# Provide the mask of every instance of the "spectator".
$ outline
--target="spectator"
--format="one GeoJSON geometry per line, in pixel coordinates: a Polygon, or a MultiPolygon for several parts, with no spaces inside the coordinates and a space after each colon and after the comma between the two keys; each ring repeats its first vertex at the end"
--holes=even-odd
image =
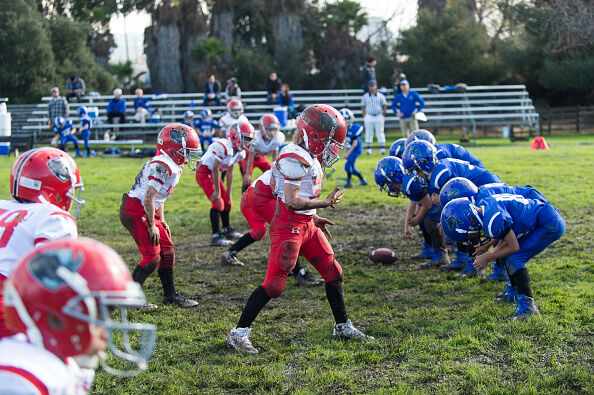
{"type": "MultiPolygon", "coordinates": [[[[366,62],[361,69],[361,74],[362,86],[364,94],[368,92],[368,87],[371,81],[376,82],[376,75],[375,71],[376,59],[372,57],[369,57],[366,62]]],[[[377,82],[376,85],[377,87],[377,82]]]]}
{"type": "Polygon", "coordinates": [[[122,97],[122,91],[120,88],[116,88],[113,92],[114,98],[110,99],[108,103],[106,111],[108,119],[107,122],[112,125],[114,117],[119,117],[119,123],[121,124],[125,123],[126,102],[122,97]]]}
{"type": "Polygon", "coordinates": [[[68,100],[72,97],[77,97],[78,102],[81,102],[81,98],[84,94],[85,90],[85,85],[84,80],[76,75],[72,75],[67,81],[66,86],[66,99],[68,100]]]}
{"type": "Polygon", "coordinates": [[[267,97],[267,101],[269,105],[277,101],[277,97],[281,87],[281,80],[278,78],[276,73],[271,72],[266,83],[267,97]]]}
{"type": "Polygon", "coordinates": [[[288,84],[284,83],[281,85],[281,89],[278,95],[278,100],[279,106],[283,107],[287,107],[287,113],[289,119],[295,119],[295,108],[293,100],[293,96],[291,92],[290,93],[290,88],[288,84]]]}
{"type": "Polygon", "coordinates": [[[396,115],[400,118],[400,127],[405,139],[410,133],[418,128],[418,124],[415,115],[423,109],[425,102],[416,91],[410,91],[410,86],[408,80],[401,80],[399,84],[400,90],[401,92],[396,95],[392,103],[391,107],[396,115]]]}
{"type": "Polygon", "coordinates": [[[399,85],[401,80],[405,80],[406,76],[400,68],[395,68],[392,76],[391,79],[393,90],[393,94],[395,95],[399,93],[400,93],[400,89],[399,85]]]}
{"type": "Polygon", "coordinates": [[[135,113],[134,118],[136,122],[142,123],[146,123],[146,118],[151,115],[151,111],[149,105],[150,99],[143,96],[143,90],[139,88],[135,90],[136,98],[134,98],[133,102],[135,113]]]}
{"type": "Polygon", "coordinates": [[[237,78],[233,77],[231,77],[227,82],[227,83],[224,94],[226,102],[227,101],[229,101],[233,99],[237,99],[240,100],[241,98],[241,90],[239,86],[238,87],[238,82],[237,78]]]}
{"type": "Polygon", "coordinates": [[[363,118],[365,127],[365,140],[367,148],[367,154],[371,154],[372,152],[371,146],[372,145],[374,133],[380,146],[380,151],[382,155],[385,154],[384,120],[387,103],[385,96],[377,92],[377,84],[375,80],[368,81],[368,92],[364,94],[361,101],[363,118]]]}
{"type": "Polygon", "coordinates": [[[206,80],[203,86],[204,98],[203,106],[208,106],[210,102],[215,102],[217,106],[221,105],[220,97],[220,93],[221,89],[220,84],[216,79],[215,75],[212,72],[208,77],[207,82],[206,80]]]}
{"type": "Polygon", "coordinates": [[[50,121],[49,126],[52,131],[55,126],[54,120],[58,117],[68,118],[69,112],[69,107],[68,102],[65,98],[60,96],[60,91],[58,87],[53,87],[51,90],[52,98],[48,105],[48,117],[50,121]]]}

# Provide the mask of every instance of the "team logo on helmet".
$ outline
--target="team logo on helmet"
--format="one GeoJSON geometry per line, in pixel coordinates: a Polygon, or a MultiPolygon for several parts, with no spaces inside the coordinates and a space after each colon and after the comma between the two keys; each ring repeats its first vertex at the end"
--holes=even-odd
{"type": "Polygon", "coordinates": [[[413,158],[417,158],[421,156],[421,152],[419,146],[416,146],[416,145],[411,148],[410,153],[413,158]]]}
{"type": "Polygon", "coordinates": [[[30,261],[29,265],[31,272],[35,278],[37,280],[46,288],[53,291],[65,284],[64,280],[58,275],[58,269],[62,266],[71,272],[76,272],[82,263],[82,256],[73,257],[73,252],[67,249],[57,249],[59,250],[49,251],[37,256],[30,261]]]}
{"type": "Polygon", "coordinates": [[[169,131],[171,139],[176,143],[181,144],[184,139],[187,138],[187,133],[185,130],[177,129],[172,129],[169,131]]]}
{"type": "Polygon", "coordinates": [[[462,224],[463,221],[453,216],[448,216],[446,220],[446,225],[450,231],[451,231],[455,230],[458,226],[458,225],[462,224]]]}
{"type": "Polygon", "coordinates": [[[451,188],[447,191],[446,195],[448,199],[448,201],[450,201],[456,198],[460,198],[461,196],[460,192],[459,191],[457,188],[451,188]]]}
{"type": "Polygon", "coordinates": [[[71,181],[71,173],[67,162],[65,158],[61,157],[57,157],[52,159],[47,162],[47,166],[58,179],[63,182],[71,181]]]}
{"type": "Polygon", "coordinates": [[[320,113],[320,126],[322,130],[332,134],[334,131],[338,126],[338,122],[336,118],[325,112],[320,113]]]}

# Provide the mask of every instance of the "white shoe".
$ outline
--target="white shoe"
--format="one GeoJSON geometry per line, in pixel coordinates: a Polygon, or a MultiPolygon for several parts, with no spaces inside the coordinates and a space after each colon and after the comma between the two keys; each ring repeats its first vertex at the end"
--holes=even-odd
{"type": "Polygon", "coordinates": [[[368,155],[372,154],[372,150],[373,149],[369,148],[368,147],[367,152],[368,155]]]}
{"type": "Polygon", "coordinates": [[[238,351],[244,351],[250,354],[254,355],[260,353],[257,349],[253,347],[249,338],[250,328],[233,328],[230,332],[225,341],[225,343],[228,347],[232,347],[238,351]]]}
{"type": "Polygon", "coordinates": [[[352,323],[350,319],[345,323],[337,324],[334,325],[333,336],[338,337],[344,339],[350,339],[352,338],[357,339],[374,340],[374,337],[366,335],[355,327],[352,323]]]}

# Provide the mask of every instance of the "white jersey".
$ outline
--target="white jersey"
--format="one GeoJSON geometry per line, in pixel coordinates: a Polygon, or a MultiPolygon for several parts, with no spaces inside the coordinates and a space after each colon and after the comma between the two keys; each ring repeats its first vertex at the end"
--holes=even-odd
{"type": "Polygon", "coordinates": [[[78,236],[76,223],[73,217],[67,212],[49,203],[21,203],[16,201],[0,200],[0,274],[6,277],[10,274],[15,262],[35,247],[38,243],[63,238],[74,238],[78,236]]]}
{"type": "Polygon", "coordinates": [[[71,395],[88,394],[94,378],[94,369],[81,369],[72,358],[67,358],[65,362],[52,353],[29,342],[23,333],[0,339],[0,394],[30,394],[71,395]]]}
{"type": "MultiPolygon", "coordinates": [[[[316,199],[321,195],[323,174],[319,162],[308,152],[303,148],[292,143],[284,147],[281,151],[278,159],[276,160],[272,169],[273,185],[273,191],[285,204],[284,188],[284,184],[287,183],[301,187],[298,196],[307,199],[316,199]]],[[[296,213],[306,215],[312,215],[316,214],[316,209],[296,211],[296,213]]]]}
{"type": "Polygon", "coordinates": [[[238,122],[249,122],[246,116],[244,115],[240,115],[237,119],[232,116],[228,111],[225,111],[219,120],[219,124],[221,129],[225,130],[225,136],[227,136],[227,132],[230,126],[235,123],[238,122]]]}
{"type": "Polygon", "coordinates": [[[130,198],[138,198],[144,206],[144,198],[148,185],[159,191],[155,198],[155,209],[157,209],[165,202],[166,198],[172,194],[181,177],[183,167],[177,164],[167,155],[162,154],[154,157],[147,161],[136,177],[135,182],[128,194],[130,198]]]}
{"type": "Polygon", "coordinates": [[[201,161],[201,166],[207,166],[212,172],[214,165],[215,159],[220,162],[219,170],[224,172],[228,170],[241,160],[245,159],[246,155],[245,151],[239,149],[235,154],[232,144],[230,140],[226,138],[222,138],[217,140],[210,145],[209,146],[201,161]]]}
{"type": "Polygon", "coordinates": [[[285,136],[281,131],[277,132],[275,136],[271,139],[269,141],[265,141],[260,131],[257,131],[254,139],[252,145],[255,149],[255,156],[259,157],[265,155],[270,152],[278,150],[281,145],[285,143],[285,136]]]}

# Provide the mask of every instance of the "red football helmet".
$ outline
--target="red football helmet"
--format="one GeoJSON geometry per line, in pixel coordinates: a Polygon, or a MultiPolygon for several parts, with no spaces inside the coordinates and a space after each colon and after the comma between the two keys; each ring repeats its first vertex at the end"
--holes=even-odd
{"type": "MultiPolygon", "coordinates": [[[[4,299],[7,327],[18,333],[25,333],[32,343],[47,350],[62,359],[84,355],[89,349],[93,336],[91,332],[93,326],[103,326],[108,332],[108,347],[114,356],[134,365],[136,370],[146,369],[155,343],[157,329],[151,324],[127,322],[127,307],[143,307],[146,300],[139,284],[133,281],[126,265],[115,251],[103,244],[91,239],[80,238],[59,240],[46,243],[27,254],[16,264],[4,285],[4,299]],[[135,350],[130,342],[132,336],[141,342],[135,350]]],[[[111,374],[128,374],[134,372],[124,372],[106,367],[111,374]]]]}
{"type": "Polygon", "coordinates": [[[11,194],[17,201],[27,201],[41,203],[50,203],[66,211],[70,210],[73,201],[77,202],[73,215],[77,219],[85,203],[82,196],[83,185],[78,167],[73,159],[66,153],[58,149],[49,147],[31,149],[22,154],[13,165],[11,172],[11,194]]]}
{"type": "Polygon", "coordinates": [[[241,101],[237,99],[231,99],[227,104],[227,109],[233,118],[238,119],[243,113],[243,105],[241,101]]]}
{"type": "Polygon", "coordinates": [[[325,104],[317,104],[307,107],[297,119],[296,124],[297,130],[302,134],[306,149],[313,155],[321,155],[321,162],[325,175],[330,176],[335,171],[333,164],[337,162],[339,158],[338,151],[343,148],[343,143],[345,139],[347,130],[346,122],[342,115],[333,107],[325,104]]]}
{"type": "Polygon", "coordinates": [[[266,114],[261,117],[259,121],[259,127],[261,135],[267,141],[275,137],[277,132],[280,130],[280,123],[278,119],[275,115],[270,113],[271,114],[266,114]]]}
{"type": "Polygon", "coordinates": [[[255,130],[253,126],[248,122],[243,121],[234,123],[230,126],[227,133],[227,137],[231,142],[234,148],[242,150],[254,151],[252,144],[255,134],[255,130]]]}
{"type": "Polygon", "coordinates": [[[202,155],[200,147],[198,135],[192,127],[179,123],[175,123],[166,126],[159,132],[156,149],[170,157],[176,164],[181,165],[187,163],[191,170],[196,170],[202,155]]]}

